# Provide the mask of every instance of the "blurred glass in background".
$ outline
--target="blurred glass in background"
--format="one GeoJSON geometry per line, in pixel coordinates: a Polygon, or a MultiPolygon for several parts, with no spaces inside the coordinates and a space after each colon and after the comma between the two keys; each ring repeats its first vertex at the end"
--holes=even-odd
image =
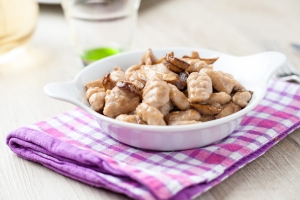
{"type": "Polygon", "coordinates": [[[79,55],[84,65],[87,65],[102,58],[122,52],[129,49],[136,25],[139,5],[140,5],[140,0],[62,0],[62,4],[65,16],[70,26],[71,39],[78,55],[79,55]]]}
{"type": "Polygon", "coordinates": [[[36,0],[0,0],[0,62],[9,62],[10,60],[17,59],[18,56],[26,50],[26,46],[30,40],[34,32],[35,26],[37,21],[39,8],[36,0]]]}

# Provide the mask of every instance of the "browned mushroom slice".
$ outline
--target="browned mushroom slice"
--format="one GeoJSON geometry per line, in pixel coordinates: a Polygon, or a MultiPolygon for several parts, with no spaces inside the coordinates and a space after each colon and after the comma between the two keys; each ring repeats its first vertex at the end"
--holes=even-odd
{"type": "Polygon", "coordinates": [[[145,103],[140,103],[136,109],[137,115],[144,121],[149,125],[166,125],[166,124],[163,118],[163,114],[156,108],[145,103]]]}
{"type": "Polygon", "coordinates": [[[130,91],[140,96],[142,95],[142,91],[136,87],[133,83],[126,81],[118,81],[116,85],[118,87],[122,89],[125,89],[130,91]]]}
{"type": "Polygon", "coordinates": [[[110,73],[105,75],[105,77],[104,77],[102,82],[103,86],[106,89],[104,90],[109,90],[113,89],[118,81],[124,80],[126,79],[125,77],[125,73],[122,68],[118,67],[115,67],[110,73]]]}
{"type": "Polygon", "coordinates": [[[251,99],[252,97],[252,93],[254,92],[250,91],[239,91],[235,93],[232,98],[233,102],[242,108],[246,107],[248,103],[251,99]]]}
{"type": "Polygon", "coordinates": [[[140,102],[140,97],[136,94],[128,90],[122,89],[119,88],[119,87],[115,87],[111,90],[107,90],[106,93],[105,102],[105,106],[103,111],[104,115],[108,116],[113,118],[121,114],[127,114],[135,110],[138,105],[140,102]]]}
{"type": "Polygon", "coordinates": [[[189,73],[185,71],[180,73],[179,74],[179,78],[184,81],[187,81],[187,79],[189,75],[189,73]]]}
{"type": "Polygon", "coordinates": [[[117,115],[116,120],[132,123],[139,124],[147,124],[146,122],[141,119],[138,115],[132,115],[122,114],[118,116],[117,115]]]}
{"type": "Polygon", "coordinates": [[[112,89],[114,87],[110,80],[110,73],[106,74],[103,78],[102,84],[104,89],[106,90],[104,91],[112,89]]]}
{"type": "Polygon", "coordinates": [[[201,121],[191,120],[189,121],[170,121],[168,125],[170,126],[181,125],[187,125],[201,123],[201,121]]]}
{"type": "Polygon", "coordinates": [[[106,93],[104,92],[97,92],[99,93],[95,93],[90,96],[89,101],[90,104],[92,109],[97,112],[99,112],[103,110],[105,103],[105,99],[106,93]]]}
{"type": "Polygon", "coordinates": [[[99,92],[105,92],[104,88],[95,87],[91,87],[87,89],[86,94],[87,99],[89,99],[92,94],[99,92]]]}
{"type": "Polygon", "coordinates": [[[211,58],[201,58],[200,56],[200,60],[201,60],[207,63],[208,64],[212,64],[219,59],[217,58],[219,57],[211,58]]]}
{"type": "Polygon", "coordinates": [[[191,108],[192,107],[203,115],[214,115],[218,114],[222,111],[222,107],[218,104],[208,105],[210,104],[191,104],[191,108]]]}
{"type": "Polygon", "coordinates": [[[165,120],[167,124],[169,124],[175,121],[193,121],[191,120],[199,121],[201,117],[201,116],[197,111],[193,109],[188,109],[190,110],[182,111],[175,111],[171,112],[164,117],[165,120]]]}
{"type": "Polygon", "coordinates": [[[188,99],[188,90],[184,90],[183,93],[188,99]]]}
{"type": "Polygon", "coordinates": [[[85,86],[86,90],[89,88],[93,87],[97,87],[101,88],[104,86],[102,84],[103,78],[99,78],[101,79],[98,79],[94,81],[92,81],[86,84],[85,86]]]}
{"type": "Polygon", "coordinates": [[[216,116],[215,118],[218,119],[224,117],[225,117],[232,114],[237,112],[241,110],[241,108],[237,105],[232,102],[231,102],[225,106],[224,107],[221,112],[217,115],[216,116]]]}
{"type": "Polygon", "coordinates": [[[167,74],[164,74],[163,76],[163,80],[166,82],[176,86],[179,90],[184,90],[182,89],[186,88],[187,84],[187,82],[182,80],[183,79],[178,78],[180,77],[176,75],[167,74]]]}
{"type": "Polygon", "coordinates": [[[144,55],[142,57],[142,62],[147,65],[151,65],[155,63],[156,61],[157,60],[152,51],[152,49],[148,49],[146,53],[144,53],[144,55]]]}
{"type": "Polygon", "coordinates": [[[184,70],[180,68],[169,62],[165,60],[163,60],[162,63],[163,64],[170,70],[176,73],[179,73],[183,71],[184,70]]]}
{"type": "Polygon", "coordinates": [[[181,59],[171,56],[168,54],[165,55],[165,60],[182,69],[185,69],[189,67],[189,64],[181,59]]]}

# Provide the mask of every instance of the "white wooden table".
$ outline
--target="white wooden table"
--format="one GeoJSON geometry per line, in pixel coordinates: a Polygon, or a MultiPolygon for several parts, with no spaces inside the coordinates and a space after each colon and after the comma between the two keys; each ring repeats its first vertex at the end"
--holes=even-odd
{"type": "MultiPolygon", "coordinates": [[[[70,81],[82,68],[70,44],[68,34],[68,28],[61,9],[60,5],[40,5],[40,18],[29,51],[13,62],[0,66],[0,134],[1,138],[0,149],[0,199],[19,199],[26,200],[39,199],[48,200],[57,199],[88,200],[127,199],[127,197],[103,189],[95,188],[71,179],[54,172],[38,164],[21,159],[11,152],[5,143],[6,136],[9,132],[22,126],[30,124],[74,108],[72,105],[49,98],[43,92],[43,86],[49,82],[70,81]]],[[[293,42],[300,44],[300,0],[275,1],[267,0],[262,1],[232,0],[223,1],[197,0],[143,0],[139,12],[138,24],[133,44],[131,49],[146,49],[150,47],[170,47],[181,46],[207,48],[240,56],[257,53],[258,51],[257,42],[265,39],[276,39],[290,60],[300,71],[300,56],[296,54],[289,45],[293,42]]],[[[212,189],[197,198],[206,200],[225,199],[300,199],[300,131],[299,128],[259,158],[252,162],[212,189]]]]}

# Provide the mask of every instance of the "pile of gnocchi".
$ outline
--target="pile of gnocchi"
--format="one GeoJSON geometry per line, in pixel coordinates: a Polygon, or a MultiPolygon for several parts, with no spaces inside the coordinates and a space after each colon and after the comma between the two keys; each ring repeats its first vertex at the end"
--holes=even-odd
{"type": "Polygon", "coordinates": [[[191,52],[191,55],[185,55],[181,57],[175,57],[173,52],[166,53],[163,57],[158,59],[149,48],[142,56],[140,63],[131,66],[125,71],[121,68],[117,66],[103,77],[86,84],[86,97],[92,109],[97,112],[111,118],[118,120],[135,124],[169,126],[201,123],[225,117],[239,111],[247,106],[252,97],[253,92],[246,89],[230,74],[220,71],[213,70],[213,64],[219,58],[202,58],[197,51],[191,52]]]}

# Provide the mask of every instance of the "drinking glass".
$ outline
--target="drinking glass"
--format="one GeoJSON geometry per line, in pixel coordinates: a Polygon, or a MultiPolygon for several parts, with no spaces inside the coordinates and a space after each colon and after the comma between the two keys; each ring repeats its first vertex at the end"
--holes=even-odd
{"type": "Polygon", "coordinates": [[[136,25],[139,5],[140,5],[140,0],[62,0],[62,4],[65,16],[69,24],[71,39],[72,43],[77,53],[80,57],[85,66],[99,59],[125,51],[129,49],[136,25]]]}
{"type": "Polygon", "coordinates": [[[34,32],[34,31],[38,16],[38,5],[36,0],[0,0],[0,62],[6,62],[10,60],[15,59],[20,53],[24,51],[34,32]]]}

